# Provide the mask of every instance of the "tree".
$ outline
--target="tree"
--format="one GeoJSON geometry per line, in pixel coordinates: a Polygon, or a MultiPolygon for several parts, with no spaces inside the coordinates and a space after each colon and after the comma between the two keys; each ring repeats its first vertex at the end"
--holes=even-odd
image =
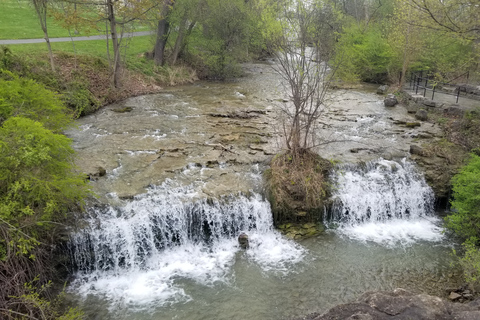
{"type": "Polygon", "coordinates": [[[203,10],[204,5],[206,4],[206,0],[192,0],[188,1],[182,1],[178,2],[176,6],[174,11],[170,17],[178,27],[177,35],[170,59],[170,64],[173,65],[175,64],[179,56],[183,53],[185,49],[187,44],[188,38],[191,34],[203,10]]]}
{"type": "Polygon", "coordinates": [[[414,9],[418,11],[421,15],[420,19],[416,21],[417,25],[438,30],[447,33],[452,33],[458,36],[472,40],[480,39],[480,25],[479,21],[480,13],[480,5],[478,0],[446,0],[442,1],[430,0],[411,0],[411,4],[414,9]]]}
{"type": "Polygon", "coordinates": [[[329,64],[332,60],[334,51],[335,31],[332,27],[334,25],[335,15],[331,7],[321,2],[316,2],[314,6],[300,0],[294,4],[294,10],[285,12],[285,24],[282,28],[286,31],[276,42],[272,51],[276,52],[278,63],[277,70],[284,80],[292,102],[291,106],[286,104],[282,110],[284,117],[283,129],[287,149],[296,154],[317,145],[315,128],[317,121],[326,107],[325,103],[327,94],[331,84],[331,80],[339,66],[329,64]]]}
{"type": "Polygon", "coordinates": [[[163,0],[161,7],[161,14],[160,12],[161,18],[157,21],[156,39],[153,52],[154,61],[156,65],[163,65],[165,61],[165,47],[168,39],[168,35],[170,26],[169,19],[169,15],[172,9],[175,2],[172,0],[163,0]]]}
{"type": "Polygon", "coordinates": [[[47,18],[48,0],[32,0],[36,13],[39,19],[40,24],[43,32],[44,32],[44,37],[48,48],[50,60],[52,71],[55,71],[55,66],[53,58],[53,55],[49,38],[48,34],[47,23],[47,18]]]}

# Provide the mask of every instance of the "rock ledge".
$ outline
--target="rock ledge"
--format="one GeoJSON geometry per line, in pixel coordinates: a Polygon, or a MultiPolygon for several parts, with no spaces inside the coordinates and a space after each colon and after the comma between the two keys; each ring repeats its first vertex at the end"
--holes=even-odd
{"type": "Polygon", "coordinates": [[[385,319],[406,320],[439,320],[456,319],[461,320],[480,319],[480,298],[467,304],[454,303],[437,297],[424,294],[415,294],[403,289],[396,289],[392,292],[385,292],[381,291],[364,293],[357,301],[351,303],[339,305],[322,314],[312,314],[302,318],[298,318],[295,320],[323,320],[344,319],[381,320],[385,319]]]}

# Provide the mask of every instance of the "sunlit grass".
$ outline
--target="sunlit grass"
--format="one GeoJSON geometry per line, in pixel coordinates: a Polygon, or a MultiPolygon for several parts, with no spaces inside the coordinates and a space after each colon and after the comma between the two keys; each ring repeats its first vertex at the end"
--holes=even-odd
{"type": "MultiPolygon", "coordinates": [[[[53,52],[64,52],[75,53],[81,55],[90,55],[107,59],[107,40],[90,40],[88,41],[80,41],[55,43],[51,43],[53,52]]],[[[126,63],[129,64],[131,60],[133,64],[137,63],[145,51],[153,49],[152,36],[141,36],[143,37],[124,38],[121,43],[121,53],[123,58],[126,58],[126,63]]],[[[45,43],[37,43],[33,44],[28,44],[8,45],[14,54],[19,54],[42,53],[47,52],[47,47],[45,43]]],[[[110,40],[109,45],[110,55],[112,55],[112,45],[110,40]]]]}
{"type": "MultiPolygon", "coordinates": [[[[31,1],[23,0],[0,0],[0,39],[19,39],[42,38],[44,37],[39,21],[32,4],[31,1]]],[[[68,30],[63,28],[52,18],[48,18],[47,23],[49,35],[51,37],[65,37],[69,36],[68,30]]]]}
{"type": "MultiPolygon", "coordinates": [[[[40,23],[33,6],[31,0],[0,0],[0,39],[28,39],[43,38],[44,36],[40,23]]],[[[86,36],[94,34],[100,34],[98,30],[86,29],[90,32],[81,29],[79,33],[75,33],[73,29],[69,31],[68,29],[62,26],[60,22],[56,21],[52,16],[48,16],[47,21],[48,33],[51,38],[57,37],[82,36],[86,36]]],[[[129,26],[135,27],[135,31],[142,31],[149,30],[150,27],[141,23],[141,21],[136,21],[129,26]]],[[[103,22],[98,22],[98,25],[93,25],[99,30],[103,30],[105,26],[103,22]]],[[[98,20],[96,16],[91,20],[98,20]]]]}

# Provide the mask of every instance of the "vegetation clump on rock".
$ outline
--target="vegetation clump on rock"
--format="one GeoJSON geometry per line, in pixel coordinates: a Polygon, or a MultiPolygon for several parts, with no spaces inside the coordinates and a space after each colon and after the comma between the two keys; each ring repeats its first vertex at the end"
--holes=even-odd
{"type": "Polygon", "coordinates": [[[314,221],[320,217],[323,210],[325,201],[329,194],[328,173],[331,168],[331,163],[309,150],[305,150],[296,154],[288,153],[278,155],[271,161],[271,167],[266,173],[270,202],[271,202],[275,226],[288,222],[294,222],[304,223],[314,221]]]}

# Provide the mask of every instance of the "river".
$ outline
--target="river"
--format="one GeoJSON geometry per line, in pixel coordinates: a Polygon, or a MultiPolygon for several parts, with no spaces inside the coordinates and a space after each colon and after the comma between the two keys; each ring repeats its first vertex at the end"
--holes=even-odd
{"type": "Polygon", "coordinates": [[[68,132],[78,153],[77,166],[92,177],[92,188],[98,195],[72,229],[71,252],[74,279],[68,290],[73,300],[83,308],[90,319],[284,319],[325,310],[337,304],[351,301],[367,290],[387,290],[400,287],[417,292],[441,294],[445,288],[457,285],[458,273],[452,266],[451,249],[455,244],[442,233],[441,220],[433,210],[433,193],[408,157],[409,145],[421,133],[438,134],[438,129],[430,124],[411,129],[395,125],[411,119],[403,107],[385,108],[380,97],[368,86],[352,90],[336,90],[329,96],[330,103],[319,123],[318,137],[338,142],[326,144],[316,151],[324,157],[341,162],[332,174],[334,209],[326,214],[326,231],[316,237],[301,241],[288,240],[273,228],[269,202],[263,198],[262,173],[272,156],[282,150],[281,127],[278,123],[278,109],[289,100],[279,78],[269,62],[245,65],[246,76],[231,82],[202,82],[166,90],[159,94],[132,98],[77,121],[78,127],[68,132]],[[250,236],[250,249],[241,250],[235,238],[243,231],[250,236]]]}

